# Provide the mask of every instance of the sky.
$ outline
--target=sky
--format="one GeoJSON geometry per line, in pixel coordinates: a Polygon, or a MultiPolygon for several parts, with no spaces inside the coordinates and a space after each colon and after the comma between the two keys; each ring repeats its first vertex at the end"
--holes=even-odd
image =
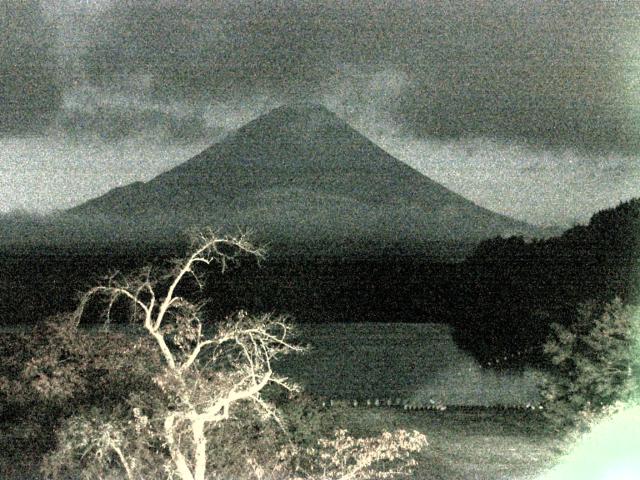
{"type": "Polygon", "coordinates": [[[0,213],[17,209],[42,212],[69,207],[132,181],[148,179],[188,159],[236,127],[280,104],[303,100],[323,103],[403,162],[481,205],[521,220],[543,225],[583,223],[596,211],[640,195],[640,4],[635,1],[406,1],[266,1],[218,0],[214,1],[4,0],[0,5],[0,133],[0,213]]]}

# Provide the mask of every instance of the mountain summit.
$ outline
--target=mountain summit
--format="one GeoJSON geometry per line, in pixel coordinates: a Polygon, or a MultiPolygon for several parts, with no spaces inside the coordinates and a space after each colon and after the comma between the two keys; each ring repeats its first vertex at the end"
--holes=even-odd
{"type": "Polygon", "coordinates": [[[467,241],[517,233],[530,234],[534,227],[480,207],[425,176],[388,154],[323,106],[314,104],[294,104],[277,108],[245,125],[191,159],[145,183],[139,182],[115,189],[68,211],[75,215],[105,216],[134,221],[140,225],[172,225],[172,230],[194,225],[220,227],[224,229],[250,228],[263,239],[303,244],[319,242],[344,246],[360,242],[378,244],[419,243],[442,240],[467,241]]]}

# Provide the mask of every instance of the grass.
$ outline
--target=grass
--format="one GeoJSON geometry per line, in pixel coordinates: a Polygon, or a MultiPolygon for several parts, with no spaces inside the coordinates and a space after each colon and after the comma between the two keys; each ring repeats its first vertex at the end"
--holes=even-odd
{"type": "Polygon", "coordinates": [[[511,410],[499,411],[490,410],[466,412],[458,410],[409,412],[398,409],[359,408],[351,410],[347,417],[353,431],[359,435],[372,435],[382,431],[396,429],[417,430],[426,435],[430,445],[415,457],[419,464],[414,473],[414,478],[429,480],[522,480],[535,478],[555,463],[563,446],[562,439],[549,433],[544,427],[540,417],[536,414],[511,410]]]}
{"type": "Polygon", "coordinates": [[[560,440],[539,430],[536,419],[521,417],[514,413],[488,417],[480,414],[467,415],[456,413],[439,413],[406,418],[407,428],[412,425],[427,435],[430,441],[430,447],[425,450],[418,459],[420,467],[416,474],[416,478],[439,480],[468,479],[532,479],[555,462],[560,444],[560,440]]]}
{"type": "MultiPolygon", "coordinates": [[[[417,456],[418,466],[414,473],[414,478],[426,480],[498,480],[503,479],[518,480],[533,479],[556,462],[563,441],[544,431],[539,417],[531,413],[512,411],[476,411],[469,413],[458,411],[421,411],[411,412],[389,408],[362,408],[340,407],[344,409],[345,427],[354,434],[360,436],[376,435],[382,431],[400,428],[420,431],[427,436],[430,445],[417,456]]],[[[0,436],[0,478],[7,480],[40,479],[37,475],[38,449],[43,447],[46,442],[46,432],[36,428],[24,432],[25,425],[5,425],[0,436]]]]}

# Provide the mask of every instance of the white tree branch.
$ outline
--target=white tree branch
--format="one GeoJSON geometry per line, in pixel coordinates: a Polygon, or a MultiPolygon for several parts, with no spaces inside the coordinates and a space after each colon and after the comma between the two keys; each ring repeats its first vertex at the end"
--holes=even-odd
{"type": "MultiPolygon", "coordinates": [[[[223,270],[227,263],[243,252],[262,258],[263,252],[249,243],[243,235],[238,238],[218,237],[211,233],[199,235],[197,248],[182,262],[177,263],[169,277],[160,277],[169,284],[164,295],[159,294],[156,281],[152,279],[150,269],[142,270],[139,275],[117,279],[112,275],[107,285],[95,287],[84,294],[75,315],[79,323],[85,307],[93,295],[108,295],[108,313],[122,295],[144,312],[143,327],[155,341],[166,364],[165,376],[158,377],[158,384],[171,398],[179,400],[164,415],[162,422],[163,434],[175,471],[181,480],[204,480],[206,465],[206,426],[229,418],[231,407],[238,402],[251,401],[277,419],[274,409],[260,396],[260,392],[271,382],[291,390],[296,387],[287,383],[287,379],[274,376],[270,360],[282,353],[304,350],[288,341],[290,329],[284,318],[265,315],[255,318],[242,312],[222,326],[213,337],[204,338],[202,321],[199,315],[202,306],[188,301],[177,294],[186,275],[192,275],[201,286],[195,267],[200,264],[209,265],[214,261],[219,262],[223,270]],[[220,360],[226,352],[231,363],[215,364],[204,374],[198,362],[207,346],[213,361],[220,360]],[[193,444],[187,448],[181,435],[188,426],[193,444]],[[172,340],[179,349],[171,349],[166,336],[173,334],[172,340]],[[162,328],[165,323],[174,328],[162,328]],[[218,394],[210,389],[216,387],[218,394]]],[[[131,479],[133,474],[122,451],[116,451],[131,479]]],[[[134,318],[138,318],[138,313],[134,310],[134,318]]]]}
{"type": "Polygon", "coordinates": [[[178,474],[182,480],[194,480],[194,476],[190,469],[186,459],[184,455],[181,451],[175,439],[175,422],[177,414],[170,413],[172,414],[167,415],[164,421],[164,433],[172,460],[176,468],[178,474]]]}

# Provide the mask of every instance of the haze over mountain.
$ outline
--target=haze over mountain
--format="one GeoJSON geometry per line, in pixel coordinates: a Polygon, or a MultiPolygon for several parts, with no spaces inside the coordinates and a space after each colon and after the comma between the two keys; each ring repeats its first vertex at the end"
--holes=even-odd
{"type": "Polygon", "coordinates": [[[193,158],[145,183],[139,182],[112,190],[104,195],[67,211],[66,215],[88,218],[108,218],[135,224],[141,229],[153,227],[160,235],[193,226],[210,226],[224,229],[251,228],[260,239],[299,244],[312,243],[332,244],[343,247],[352,244],[411,244],[445,240],[466,241],[511,234],[536,235],[534,227],[482,208],[425,176],[388,154],[321,105],[302,103],[277,108],[247,124],[193,158]]]}

